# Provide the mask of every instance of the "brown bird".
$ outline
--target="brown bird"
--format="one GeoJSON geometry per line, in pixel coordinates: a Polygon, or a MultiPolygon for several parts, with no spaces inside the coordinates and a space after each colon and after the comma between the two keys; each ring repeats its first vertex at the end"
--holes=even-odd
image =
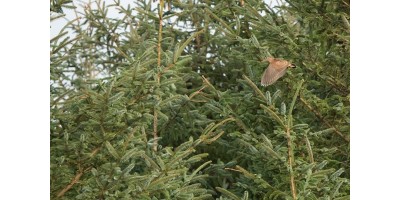
{"type": "Polygon", "coordinates": [[[297,67],[288,61],[281,59],[270,57],[269,56],[266,60],[270,63],[268,67],[264,72],[261,79],[261,84],[262,86],[266,86],[270,85],[274,83],[281,77],[285,74],[286,70],[290,67],[295,68],[293,67],[297,67]]]}

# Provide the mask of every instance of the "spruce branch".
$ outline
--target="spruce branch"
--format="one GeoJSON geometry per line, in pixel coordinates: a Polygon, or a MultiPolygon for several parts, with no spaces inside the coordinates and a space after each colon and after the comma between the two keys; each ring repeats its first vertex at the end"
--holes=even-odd
{"type": "Polygon", "coordinates": [[[278,188],[274,187],[269,183],[256,174],[254,174],[248,171],[244,168],[238,165],[236,165],[234,169],[232,168],[226,168],[224,169],[229,170],[239,172],[245,176],[247,178],[252,180],[260,187],[265,189],[270,190],[278,196],[280,196],[284,198],[285,200],[288,196],[289,195],[279,190],[278,188]]]}
{"type": "Polygon", "coordinates": [[[285,123],[284,125],[284,121],[272,110],[266,106],[262,104],[260,104],[261,109],[262,108],[274,119],[285,129],[287,129],[285,123]]]}
{"type": "Polygon", "coordinates": [[[164,125],[161,130],[166,130],[177,117],[183,107],[185,107],[193,98],[199,94],[203,93],[201,92],[208,86],[204,85],[206,86],[203,86],[198,90],[192,93],[186,101],[187,96],[186,96],[185,100],[179,107],[173,116],[167,121],[169,122],[164,123],[164,125]]]}
{"type": "Polygon", "coordinates": [[[310,162],[312,163],[316,162],[314,160],[314,157],[310,142],[307,136],[307,133],[305,136],[306,146],[307,144],[307,150],[309,154],[310,162]]]}
{"type": "Polygon", "coordinates": [[[242,76],[246,81],[253,89],[265,102],[268,102],[268,100],[264,94],[262,92],[256,85],[256,84],[253,83],[247,76],[243,74],[242,76]]]}
{"type": "Polygon", "coordinates": [[[329,122],[324,119],[320,113],[309,104],[308,104],[306,100],[300,96],[299,98],[302,103],[312,112],[327,126],[334,129],[334,132],[342,138],[347,142],[350,142],[350,139],[342,133],[334,126],[329,123],[329,122]]]}

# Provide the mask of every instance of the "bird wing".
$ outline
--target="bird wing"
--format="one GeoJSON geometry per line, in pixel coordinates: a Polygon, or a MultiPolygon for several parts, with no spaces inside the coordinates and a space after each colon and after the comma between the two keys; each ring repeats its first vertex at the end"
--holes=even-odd
{"type": "Polygon", "coordinates": [[[287,69],[287,63],[285,66],[282,62],[282,64],[274,65],[276,63],[270,63],[268,67],[264,72],[261,80],[261,84],[262,86],[266,86],[270,85],[274,83],[281,77],[284,75],[287,69]]]}

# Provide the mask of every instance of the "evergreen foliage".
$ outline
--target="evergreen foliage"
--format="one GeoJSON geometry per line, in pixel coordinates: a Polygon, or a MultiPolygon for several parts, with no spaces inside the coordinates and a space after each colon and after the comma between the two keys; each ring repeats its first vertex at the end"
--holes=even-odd
{"type": "Polygon", "coordinates": [[[50,136],[51,152],[50,195],[52,199],[305,199],[349,199],[350,189],[349,121],[350,113],[349,1],[309,0],[287,0],[280,5],[272,7],[266,2],[254,0],[173,0],[167,1],[140,0],[123,7],[118,0],[108,1],[97,0],[79,10],[73,1],[50,1],[53,21],[61,17],[64,9],[76,9],[76,19],[70,21],[50,42],[51,74],[50,136]],[[261,88],[260,77],[268,64],[263,61],[268,55],[289,60],[297,66],[271,86],[261,88]],[[118,11],[118,17],[110,17],[109,12],[118,11]]]}

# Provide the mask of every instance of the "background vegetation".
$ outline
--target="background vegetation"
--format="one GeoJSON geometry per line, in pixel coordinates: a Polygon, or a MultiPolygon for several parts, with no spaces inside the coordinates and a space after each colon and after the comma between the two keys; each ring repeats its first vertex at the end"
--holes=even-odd
{"type": "Polygon", "coordinates": [[[174,0],[166,1],[140,0],[123,7],[119,1],[95,1],[79,10],[71,0],[51,0],[51,20],[58,20],[66,9],[75,9],[76,19],[72,20],[50,41],[51,141],[51,199],[70,199],[349,199],[350,190],[349,117],[350,86],[349,75],[349,1],[313,0],[288,0],[271,8],[267,2],[252,0],[174,0]],[[267,65],[263,60],[268,56],[284,58],[298,65],[273,85],[265,88],[260,86],[260,77],[267,65]],[[109,10],[118,10],[118,17],[110,17],[109,10]]]}

